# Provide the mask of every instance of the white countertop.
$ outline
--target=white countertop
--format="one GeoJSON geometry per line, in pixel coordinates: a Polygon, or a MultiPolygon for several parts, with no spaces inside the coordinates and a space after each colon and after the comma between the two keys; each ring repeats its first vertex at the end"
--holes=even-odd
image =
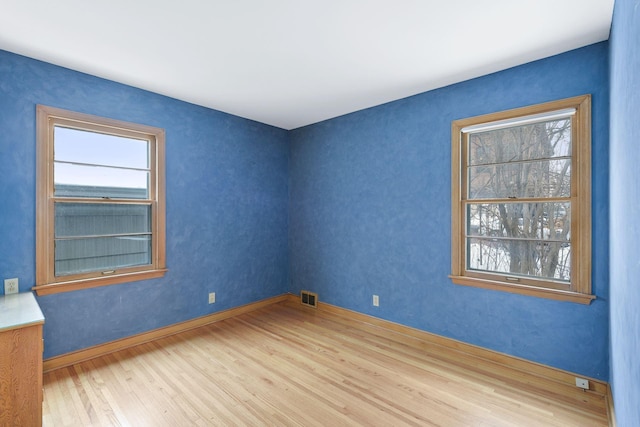
{"type": "Polygon", "coordinates": [[[0,331],[15,329],[31,325],[44,323],[44,317],[40,308],[32,292],[24,292],[15,294],[0,296],[0,331]]]}

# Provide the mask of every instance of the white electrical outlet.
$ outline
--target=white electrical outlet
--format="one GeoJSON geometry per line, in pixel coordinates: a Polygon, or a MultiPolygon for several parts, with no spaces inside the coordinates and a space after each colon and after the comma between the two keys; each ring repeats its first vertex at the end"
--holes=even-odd
{"type": "Polygon", "coordinates": [[[373,295],[373,306],[379,306],[379,296],[377,295],[373,295]]]}
{"type": "Polygon", "coordinates": [[[211,304],[215,303],[215,292],[212,292],[208,294],[208,303],[211,304]]]}
{"type": "Polygon", "coordinates": [[[17,278],[12,278],[10,279],[5,279],[4,282],[4,291],[5,295],[13,294],[19,292],[19,279],[17,278]]]}
{"type": "Polygon", "coordinates": [[[585,379],[576,377],[575,380],[576,386],[583,389],[588,390],[589,388],[589,381],[585,379]]]}

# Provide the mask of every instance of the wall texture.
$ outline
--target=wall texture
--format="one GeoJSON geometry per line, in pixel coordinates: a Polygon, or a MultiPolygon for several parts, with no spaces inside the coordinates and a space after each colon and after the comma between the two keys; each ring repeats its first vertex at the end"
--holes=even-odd
{"type": "Polygon", "coordinates": [[[610,42],[611,56],[611,121],[610,133],[611,205],[610,209],[611,223],[610,229],[611,289],[610,315],[611,343],[611,379],[618,425],[622,427],[640,425],[640,304],[640,287],[637,282],[640,275],[640,263],[638,259],[640,236],[640,202],[640,178],[638,174],[638,166],[640,162],[640,119],[640,0],[616,0],[610,42]]]}
{"type": "Polygon", "coordinates": [[[35,109],[36,103],[161,127],[167,130],[167,255],[169,271],[166,278],[39,297],[45,316],[45,357],[50,357],[286,292],[307,289],[319,293],[320,300],[481,346],[607,381],[609,374],[608,153],[608,43],[599,44],[289,132],[5,52],[0,51],[0,237],[0,277],[20,277],[22,292],[30,289],[35,277],[35,109]],[[587,93],[593,95],[593,288],[598,298],[589,306],[453,285],[448,278],[450,266],[450,126],[452,120],[587,93]],[[207,292],[217,292],[217,304],[207,305],[207,292]],[[371,307],[371,294],[380,295],[380,308],[371,307]]]}
{"type": "Polygon", "coordinates": [[[290,178],[290,257],[291,293],[305,289],[319,293],[319,300],[502,352],[600,379],[608,380],[608,300],[609,296],[608,239],[608,46],[605,42],[486,76],[291,131],[290,178]],[[593,288],[598,299],[588,306],[455,285],[449,281],[451,240],[451,120],[574,96],[593,94],[593,288]],[[372,307],[372,294],[380,295],[380,307],[372,307]]]}
{"type": "Polygon", "coordinates": [[[167,261],[169,272],[160,279],[47,296],[38,299],[47,320],[44,329],[46,358],[226,309],[287,292],[288,280],[287,204],[288,200],[288,135],[286,131],[9,53],[0,50],[0,237],[0,278],[19,277],[21,292],[29,290],[35,279],[35,105],[41,104],[160,127],[166,129],[167,233],[167,261]],[[208,305],[207,294],[217,292],[216,305],[208,305]]]}

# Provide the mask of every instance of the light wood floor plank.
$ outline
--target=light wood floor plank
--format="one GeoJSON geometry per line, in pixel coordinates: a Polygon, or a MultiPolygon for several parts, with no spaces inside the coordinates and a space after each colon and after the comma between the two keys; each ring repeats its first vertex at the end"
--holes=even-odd
{"type": "Polygon", "coordinates": [[[44,378],[43,422],[45,426],[340,426],[345,425],[390,426],[607,426],[606,402],[604,396],[506,367],[453,349],[440,346],[373,325],[284,302],[47,373],[44,378]]]}

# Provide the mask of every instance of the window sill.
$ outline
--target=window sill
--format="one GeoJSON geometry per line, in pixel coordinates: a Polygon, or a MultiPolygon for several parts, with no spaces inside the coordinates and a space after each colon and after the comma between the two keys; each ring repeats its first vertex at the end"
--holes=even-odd
{"type": "Polygon", "coordinates": [[[158,278],[163,277],[168,270],[166,269],[159,269],[140,272],[128,273],[96,278],[54,283],[34,286],[32,289],[39,296],[54,294],[104,286],[129,282],[158,278]]]}
{"type": "Polygon", "coordinates": [[[501,291],[536,297],[570,302],[588,305],[597,297],[595,295],[585,294],[562,290],[547,288],[518,284],[508,284],[500,282],[474,278],[463,276],[454,276],[449,276],[453,283],[461,285],[501,291]]]}

